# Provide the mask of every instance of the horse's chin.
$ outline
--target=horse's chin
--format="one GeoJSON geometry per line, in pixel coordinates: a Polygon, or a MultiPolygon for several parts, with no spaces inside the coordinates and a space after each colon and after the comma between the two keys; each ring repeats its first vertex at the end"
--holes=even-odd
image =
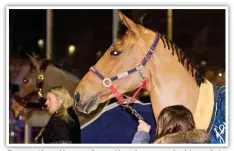
{"type": "Polygon", "coordinates": [[[22,111],[15,113],[14,114],[14,118],[17,120],[22,120],[23,121],[29,118],[31,114],[31,110],[28,110],[30,111],[26,111],[28,112],[26,113],[22,111]]]}
{"type": "Polygon", "coordinates": [[[88,109],[89,108],[85,108],[83,113],[88,114],[92,113],[91,112],[96,110],[98,106],[98,103],[96,103],[96,104],[92,106],[88,109]]]}
{"type": "Polygon", "coordinates": [[[78,110],[78,111],[86,114],[90,114],[91,112],[96,110],[98,106],[98,102],[97,99],[93,99],[87,103],[84,105],[83,105],[79,103],[76,107],[78,110]]]}

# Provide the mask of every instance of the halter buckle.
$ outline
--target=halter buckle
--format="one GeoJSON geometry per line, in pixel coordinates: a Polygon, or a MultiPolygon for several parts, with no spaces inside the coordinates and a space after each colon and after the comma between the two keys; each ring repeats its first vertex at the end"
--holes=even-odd
{"type": "Polygon", "coordinates": [[[144,65],[140,64],[139,63],[136,67],[136,69],[138,72],[141,78],[144,80],[146,79],[143,74],[144,65]]]}
{"type": "Polygon", "coordinates": [[[136,67],[136,68],[138,72],[142,72],[144,68],[144,65],[140,64],[139,63],[136,67]]]}
{"type": "Polygon", "coordinates": [[[40,72],[40,75],[39,73],[37,79],[38,77],[38,81],[42,82],[44,80],[44,76],[42,72],[40,72]]]}
{"type": "Polygon", "coordinates": [[[108,88],[112,85],[112,82],[110,78],[105,78],[103,81],[103,85],[108,88]]]}

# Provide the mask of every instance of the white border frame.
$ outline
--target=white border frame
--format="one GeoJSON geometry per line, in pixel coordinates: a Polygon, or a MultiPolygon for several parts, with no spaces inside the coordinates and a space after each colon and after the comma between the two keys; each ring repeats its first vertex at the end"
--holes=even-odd
{"type": "Polygon", "coordinates": [[[55,148],[61,147],[66,148],[79,147],[77,148],[84,147],[117,147],[121,149],[123,147],[144,147],[148,148],[157,147],[163,148],[161,147],[197,147],[195,148],[204,147],[228,147],[228,137],[230,136],[228,131],[229,125],[228,111],[229,103],[228,93],[229,87],[228,71],[229,67],[228,61],[229,37],[229,13],[228,6],[223,5],[217,6],[198,6],[200,5],[192,6],[185,6],[187,5],[179,6],[170,6],[172,5],[164,6],[145,6],[144,4],[141,6],[132,6],[122,5],[114,6],[104,5],[100,6],[96,5],[84,6],[86,5],[74,6],[42,6],[44,5],[38,6],[32,6],[28,5],[24,6],[6,6],[6,62],[6,71],[9,71],[9,15],[9,9],[225,9],[226,15],[226,19],[225,21],[226,25],[226,29],[225,33],[226,37],[225,55],[226,59],[225,61],[226,69],[225,67],[226,75],[226,111],[226,121],[227,125],[226,130],[226,144],[175,144],[171,145],[161,144],[55,144],[9,144],[9,96],[8,98],[9,90],[9,72],[6,72],[6,88],[5,86],[6,92],[6,121],[6,132],[5,130],[6,136],[6,142],[5,143],[6,147],[42,147],[57,147],[55,148]]]}

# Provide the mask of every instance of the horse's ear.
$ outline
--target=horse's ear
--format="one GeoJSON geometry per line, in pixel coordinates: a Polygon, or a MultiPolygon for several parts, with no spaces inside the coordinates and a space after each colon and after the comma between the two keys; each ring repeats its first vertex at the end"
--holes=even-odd
{"type": "Polygon", "coordinates": [[[39,58],[39,56],[34,52],[32,52],[33,58],[35,58],[37,61],[39,58]]]}
{"type": "Polygon", "coordinates": [[[119,13],[120,20],[123,24],[127,26],[128,29],[135,32],[136,30],[136,24],[130,19],[126,16],[119,10],[118,11],[118,15],[119,13]]]}
{"type": "Polygon", "coordinates": [[[35,67],[36,67],[37,71],[39,71],[40,66],[37,60],[29,54],[27,53],[28,56],[35,67]]]}
{"type": "Polygon", "coordinates": [[[139,19],[141,25],[145,25],[142,23],[144,23],[144,19],[147,15],[149,13],[144,13],[139,19]]]}

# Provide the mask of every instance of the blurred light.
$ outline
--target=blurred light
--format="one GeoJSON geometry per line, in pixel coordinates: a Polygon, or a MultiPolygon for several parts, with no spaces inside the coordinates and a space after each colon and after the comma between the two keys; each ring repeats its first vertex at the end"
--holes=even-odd
{"type": "Polygon", "coordinates": [[[96,55],[98,59],[101,57],[102,53],[102,51],[97,51],[96,55]]]}
{"type": "Polygon", "coordinates": [[[217,74],[221,77],[222,77],[222,73],[217,74]]]}
{"type": "Polygon", "coordinates": [[[44,40],[43,39],[39,39],[38,41],[38,45],[41,49],[44,45],[44,40]]]}
{"type": "Polygon", "coordinates": [[[205,61],[201,61],[200,64],[204,66],[208,63],[205,61]]]}
{"type": "Polygon", "coordinates": [[[14,131],[11,131],[10,134],[10,136],[14,136],[15,135],[14,131]]]}
{"type": "Polygon", "coordinates": [[[68,52],[70,56],[71,55],[75,52],[76,48],[74,45],[70,45],[68,48],[68,52]]]}

